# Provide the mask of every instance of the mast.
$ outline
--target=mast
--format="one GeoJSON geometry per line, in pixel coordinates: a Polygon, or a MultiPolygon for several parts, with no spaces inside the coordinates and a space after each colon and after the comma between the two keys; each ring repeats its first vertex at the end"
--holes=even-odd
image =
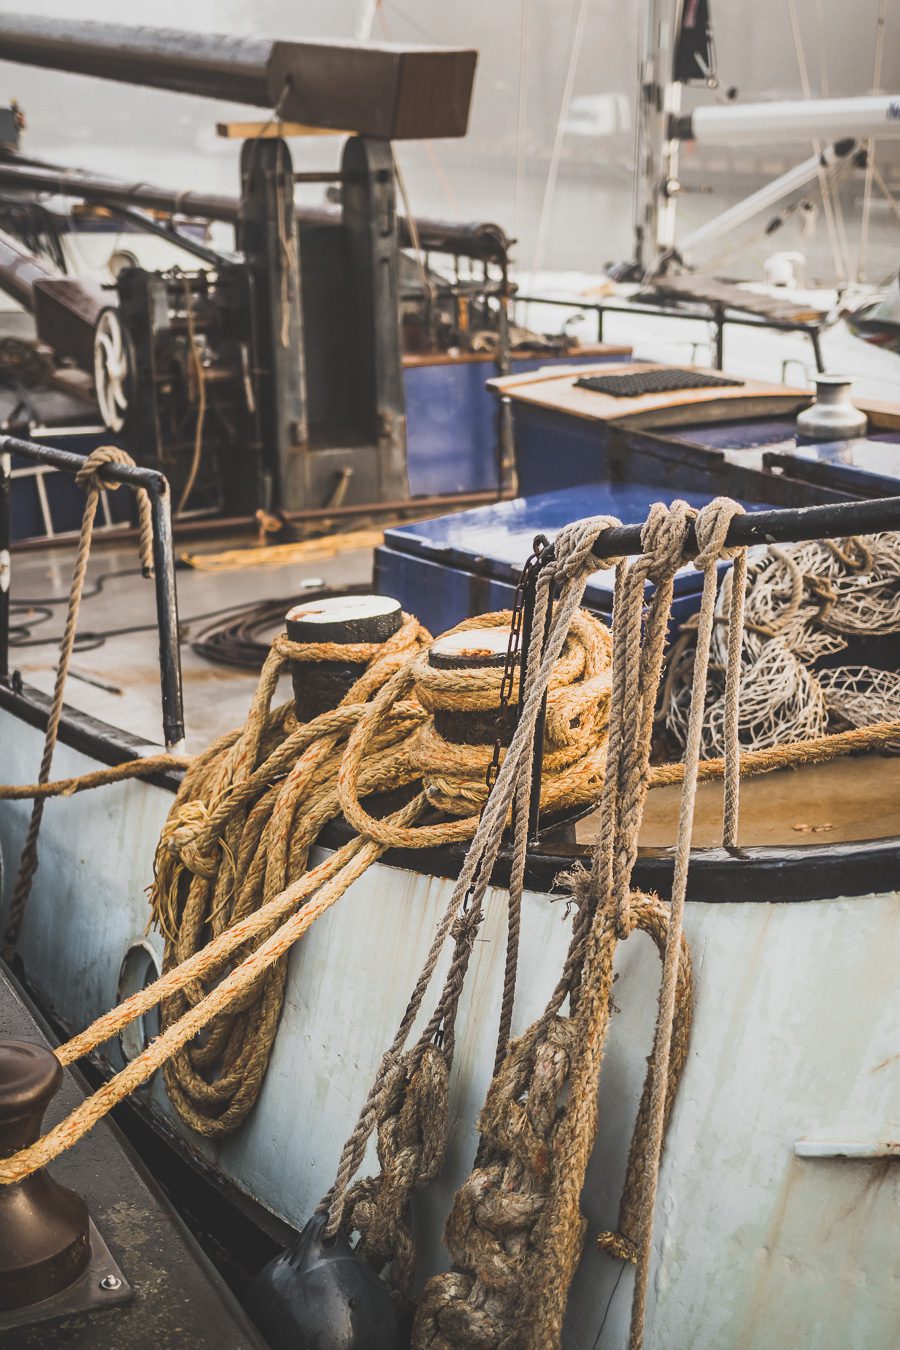
{"type": "Polygon", "coordinates": [[[670,118],[680,114],[682,85],[672,78],[673,35],[681,18],[682,0],[675,0],[675,13],[672,12],[672,0],[643,0],[637,96],[634,215],[635,261],[642,268],[659,254],[671,248],[674,242],[675,216],[674,198],[677,187],[679,145],[668,133],[670,118]]]}
{"type": "Polygon", "coordinates": [[[711,89],[717,88],[714,47],[709,14],[709,0],[644,0],[638,98],[634,224],[636,261],[641,268],[669,255],[675,247],[676,200],[681,187],[678,181],[682,98],[685,84],[699,83],[711,89]]]}

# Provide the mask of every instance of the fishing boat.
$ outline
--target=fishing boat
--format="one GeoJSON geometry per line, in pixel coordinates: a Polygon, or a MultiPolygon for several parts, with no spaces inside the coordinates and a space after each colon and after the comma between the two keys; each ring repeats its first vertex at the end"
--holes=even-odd
{"type": "MultiPolygon", "coordinates": [[[[679,555],[671,565],[671,604],[659,615],[670,647],[648,793],[628,887],[664,916],[686,880],[683,933],[693,955],[693,1015],[658,1172],[644,1343],[653,1346],[891,1345],[900,1329],[900,1302],[887,1274],[897,1205],[896,878],[900,833],[896,635],[899,409],[717,371],[624,359],[626,351],[499,374],[478,397],[508,426],[516,495],[386,529],[374,556],[363,548],[316,560],[318,583],[269,548],[265,567],[195,544],[177,575],[170,516],[184,479],[171,485],[153,454],[89,461],[49,438],[0,437],[0,549],[8,549],[15,465],[51,476],[79,507],[105,493],[145,495],[154,579],[135,566],[131,535],[97,534],[73,623],[83,635],[70,654],[49,776],[66,785],[44,805],[36,857],[25,891],[17,865],[33,818],[30,796],[0,801],[0,855],[7,954],[61,1038],[73,1037],[179,966],[228,940],[214,904],[192,938],[181,885],[223,889],[214,893],[236,925],[284,894],[264,887],[241,913],[240,892],[256,868],[334,878],[362,839],[372,858],[333,901],[287,899],[282,919],[308,925],[225,1024],[238,1048],[225,1071],[201,1037],[128,1095],[129,1109],[250,1231],[284,1240],[333,1197],[344,1157],[358,1174],[386,1175],[389,1115],[353,1151],[354,1125],[430,965],[408,1032],[450,1062],[448,1124],[436,1176],[423,1167],[390,1240],[403,1246],[402,1313],[419,1301],[414,1344],[467,1343],[455,1331],[422,1329],[448,1265],[477,1282],[455,1244],[450,1257],[441,1238],[455,1199],[485,1160],[478,1117],[494,1084],[499,1026],[513,1046],[540,1019],[557,986],[581,912],[567,875],[590,859],[606,807],[603,761],[619,710],[609,699],[617,590],[609,558],[645,554],[657,502],[684,518],[728,497],[741,512],[723,540],[754,548],[747,560],[754,690],[772,695],[765,659],[773,652],[795,683],[741,727],[747,756],[783,751],[785,766],[742,782],[739,827],[723,844],[721,781],[700,781],[687,837],[690,871],[679,870],[678,784],[705,576],[679,555]],[[383,782],[373,706],[340,733],[341,771],[357,784],[303,843],[320,777],[302,780],[287,831],[252,837],[202,834],[227,799],[190,787],[234,745],[249,746],[251,771],[318,728],[311,746],[326,768],[342,706],[383,646],[418,664],[385,667],[410,681],[382,711],[414,733],[423,759],[383,782]],[[553,665],[527,814],[515,1001],[509,1002],[508,910],[517,887],[515,841],[502,828],[487,869],[456,903],[468,845],[524,726],[542,572],[574,521],[595,523],[579,619],[553,665]],[[406,838],[403,817],[423,784],[427,847],[406,838]],[[574,718],[558,714],[553,691],[596,690],[574,718]],[[796,640],[777,636],[788,609],[803,619],[796,640]]],[[[658,945],[644,933],[618,943],[614,987],[599,1001],[611,1022],[600,1081],[600,1116],[579,1204],[583,1219],[559,1342],[574,1350],[627,1344],[634,1271],[620,1208],[657,1017],[658,945]]],[[[63,554],[47,544],[17,553],[0,592],[0,732],[5,783],[33,786],[53,715],[57,641],[71,591],[63,554]]],[[[156,1055],[183,1010],[152,1005],[91,1044],[89,1062],[109,1091],[156,1055]]],[[[297,1334],[282,1265],[247,1300],[273,1345],[297,1334]]],[[[259,812],[269,812],[300,760],[286,760],[254,788],[259,812]]],[[[203,998],[225,998],[247,945],[203,984],[203,998]]],[[[711,583],[722,628],[734,564],[722,557],[711,583]]],[[[351,1237],[376,1191],[350,1190],[351,1237]]],[[[88,35],[69,33],[68,69],[83,61],[88,35]]],[[[715,718],[702,726],[704,759],[719,754],[715,718]]],[[[370,1265],[398,1280],[399,1246],[370,1265]]]]}

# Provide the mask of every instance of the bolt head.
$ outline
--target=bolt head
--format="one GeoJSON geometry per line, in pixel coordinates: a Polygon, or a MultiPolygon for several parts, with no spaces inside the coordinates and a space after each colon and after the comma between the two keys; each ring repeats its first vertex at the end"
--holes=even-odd
{"type": "Polygon", "coordinates": [[[107,1292],[115,1291],[122,1287],[122,1282],[115,1274],[108,1274],[99,1281],[99,1287],[103,1290],[107,1292]]]}

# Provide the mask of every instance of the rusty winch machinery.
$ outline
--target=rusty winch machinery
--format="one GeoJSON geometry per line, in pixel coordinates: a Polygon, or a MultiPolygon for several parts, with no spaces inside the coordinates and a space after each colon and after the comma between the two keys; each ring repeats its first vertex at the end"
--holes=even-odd
{"type": "Polygon", "coordinates": [[[466,130],[477,53],[467,50],[235,38],[4,14],[0,22],[5,60],[268,108],[269,121],[248,125],[240,160],[240,193],[232,197],[135,184],[32,161],[11,150],[0,158],[0,193],[31,201],[59,194],[101,208],[129,226],[176,242],[196,265],[151,272],[134,261],[118,270],[113,290],[70,276],[0,240],[0,286],[34,311],[39,339],[90,374],[103,424],[143,463],[164,470],[177,498],[232,514],[258,508],[296,510],[343,502],[396,502],[408,496],[401,333],[412,334],[418,349],[459,342],[462,330],[495,326],[499,348],[508,342],[505,316],[507,239],[497,227],[410,220],[397,212],[393,140],[461,136],[466,130]],[[303,129],[350,128],[337,171],[295,173],[285,134],[303,129]],[[431,251],[475,261],[483,281],[469,287],[427,267],[431,251]],[[226,222],[234,227],[234,252],[215,250],[190,221],[226,222]],[[293,198],[296,180],[328,184],[333,201],[320,207],[297,207],[293,198]]]}

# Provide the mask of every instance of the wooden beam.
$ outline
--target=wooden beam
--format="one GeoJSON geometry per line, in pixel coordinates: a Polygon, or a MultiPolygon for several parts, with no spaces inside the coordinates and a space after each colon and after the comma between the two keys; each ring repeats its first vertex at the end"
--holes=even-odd
{"type": "Polygon", "coordinates": [[[270,119],[266,122],[220,122],[216,124],[217,136],[228,139],[253,139],[292,138],[314,136],[352,135],[350,131],[334,128],[324,128],[291,122],[281,122],[270,119]]]}

